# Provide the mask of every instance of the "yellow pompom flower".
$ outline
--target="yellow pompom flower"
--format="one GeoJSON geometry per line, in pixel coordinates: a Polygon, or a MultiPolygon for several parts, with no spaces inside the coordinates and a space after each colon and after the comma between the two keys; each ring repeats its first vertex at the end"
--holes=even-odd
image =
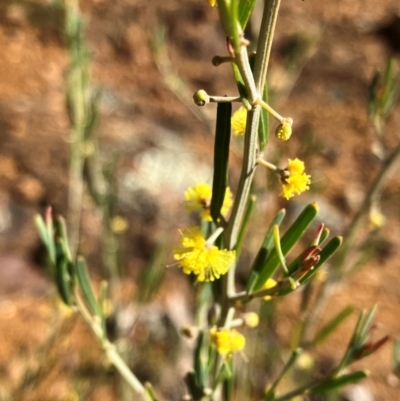
{"type": "MultiPolygon", "coordinates": [[[[212,189],[210,185],[206,183],[200,183],[192,187],[188,188],[185,192],[184,197],[185,204],[187,212],[191,212],[197,210],[201,210],[200,217],[207,221],[212,221],[210,213],[210,208],[212,193],[212,189]]],[[[221,214],[225,217],[228,215],[233,203],[233,196],[231,190],[227,186],[223,203],[221,210],[221,214]]]]}
{"type": "Polygon", "coordinates": [[[305,174],[305,169],[304,162],[296,158],[293,160],[289,159],[288,167],[284,171],[282,178],[282,184],[283,186],[281,196],[288,199],[309,189],[309,186],[311,182],[311,178],[310,175],[305,174]]]}
{"type": "Polygon", "coordinates": [[[208,243],[205,239],[199,227],[190,227],[182,232],[182,248],[175,248],[173,252],[174,254],[174,259],[178,261],[185,274],[196,274],[198,282],[211,281],[217,279],[222,275],[226,274],[235,259],[235,251],[221,250],[216,246],[208,243]]]}
{"type": "Polygon", "coordinates": [[[247,111],[245,107],[241,106],[233,115],[231,119],[231,127],[234,132],[235,137],[236,136],[240,136],[244,135],[246,128],[247,115],[247,111]]]}
{"type": "Polygon", "coordinates": [[[217,1],[215,0],[208,0],[208,2],[211,7],[215,7],[217,5],[217,1]]]}
{"type": "Polygon", "coordinates": [[[219,329],[213,327],[210,331],[211,340],[220,355],[226,355],[235,352],[244,350],[245,345],[245,337],[234,329],[229,330],[225,328],[219,329]]]}

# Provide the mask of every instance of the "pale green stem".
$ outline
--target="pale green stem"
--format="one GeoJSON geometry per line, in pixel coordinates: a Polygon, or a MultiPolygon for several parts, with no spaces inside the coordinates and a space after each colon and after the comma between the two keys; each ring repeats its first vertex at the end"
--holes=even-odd
{"type": "Polygon", "coordinates": [[[261,98],[260,94],[257,90],[252,71],[250,66],[249,59],[246,46],[242,45],[239,52],[235,54],[235,60],[240,72],[246,88],[247,92],[247,98],[250,103],[254,106],[257,100],[261,98]]]}
{"type": "Polygon", "coordinates": [[[300,396],[306,393],[310,388],[312,384],[308,384],[286,394],[282,396],[275,398],[274,401],[280,401],[293,400],[295,397],[300,396]]]}
{"type": "Polygon", "coordinates": [[[272,115],[273,117],[279,121],[279,123],[283,123],[284,119],[279,113],[277,113],[274,109],[261,99],[260,98],[256,100],[255,103],[259,105],[272,115]]]}
{"type": "Polygon", "coordinates": [[[262,100],[257,88],[261,87],[266,75],[272,43],[272,38],[280,1],[275,1],[265,3],[264,10],[264,16],[269,15],[273,16],[273,22],[262,24],[260,32],[258,48],[264,50],[256,54],[255,66],[259,65],[257,74],[255,74],[256,81],[254,80],[250,66],[246,47],[241,45],[240,52],[235,53],[235,61],[240,71],[247,90],[249,103],[253,104],[253,108],[248,114],[245,138],[244,158],[242,168],[239,184],[232,212],[225,235],[229,249],[234,249],[236,244],[245,209],[256,164],[257,139],[260,114],[259,103],[257,100],[262,100]]]}
{"type": "Polygon", "coordinates": [[[242,102],[240,97],[236,97],[218,96],[209,96],[209,98],[210,102],[221,103],[242,102]]]}
{"type": "Polygon", "coordinates": [[[286,276],[289,276],[289,271],[286,265],[286,262],[284,256],[282,252],[280,238],[279,230],[279,226],[278,225],[274,225],[273,230],[274,243],[275,247],[277,253],[281,264],[286,276]]]}
{"type": "Polygon", "coordinates": [[[228,309],[228,312],[225,321],[224,328],[228,328],[227,329],[231,328],[231,324],[233,321],[234,316],[235,312],[235,308],[232,307],[228,309]]]}
{"type": "Polygon", "coordinates": [[[223,232],[224,228],[222,227],[218,227],[212,235],[207,239],[206,243],[209,245],[213,245],[215,241],[220,235],[223,232]]]}
{"type": "Polygon", "coordinates": [[[280,169],[276,166],[274,164],[270,163],[265,160],[261,158],[258,158],[256,163],[264,166],[272,170],[273,171],[279,171],[280,169]]]}
{"type": "Polygon", "coordinates": [[[285,275],[289,281],[290,285],[292,289],[293,290],[297,288],[299,284],[295,282],[291,276],[290,277],[290,273],[286,264],[285,258],[282,251],[281,246],[279,230],[279,225],[275,225],[273,231],[275,249],[279,258],[283,271],[284,269],[285,275]]]}
{"type": "MultiPolygon", "coordinates": [[[[245,212],[247,201],[251,186],[252,180],[256,165],[257,133],[261,108],[257,107],[248,112],[244,148],[244,155],[242,169],[236,196],[231,215],[225,232],[226,244],[230,250],[235,248],[241,225],[243,216],[245,212]]],[[[233,269],[230,269],[229,273],[234,275],[233,269]]]]}
{"type": "Polygon", "coordinates": [[[245,291],[238,293],[234,295],[229,299],[232,304],[234,304],[239,301],[244,302],[248,302],[254,299],[258,298],[262,298],[266,296],[275,296],[278,291],[283,290],[286,286],[288,289],[288,286],[282,284],[276,284],[278,285],[272,288],[264,289],[254,292],[250,294],[245,291]]]}
{"type": "MultiPolygon", "coordinates": [[[[69,240],[72,257],[75,258],[79,240],[81,209],[83,189],[83,180],[82,175],[83,171],[84,157],[82,152],[84,136],[85,106],[83,73],[84,66],[81,61],[80,48],[81,44],[79,39],[74,36],[67,39],[73,39],[69,49],[71,60],[70,64],[71,68],[68,85],[71,96],[71,112],[73,115],[75,125],[71,128],[71,155],[70,166],[68,210],[69,240]],[[77,63],[77,65],[72,64],[77,63]]],[[[78,17],[79,9],[78,0],[65,1],[65,30],[71,24],[71,20],[78,17]]]]}
{"type": "Polygon", "coordinates": [[[152,401],[152,398],[148,394],[145,388],[129,368],[116,350],[115,345],[108,340],[99,319],[92,316],[86,307],[77,290],[75,292],[75,297],[77,304],[77,308],[84,319],[100,342],[103,349],[109,361],[118,371],[132,389],[143,398],[144,401],[152,401]]]}
{"type": "Polygon", "coordinates": [[[270,5],[264,7],[263,15],[260,30],[260,36],[257,47],[255,64],[254,69],[254,77],[258,93],[262,93],[265,85],[270,54],[271,51],[276,22],[280,4],[280,0],[268,0],[270,5]]]}

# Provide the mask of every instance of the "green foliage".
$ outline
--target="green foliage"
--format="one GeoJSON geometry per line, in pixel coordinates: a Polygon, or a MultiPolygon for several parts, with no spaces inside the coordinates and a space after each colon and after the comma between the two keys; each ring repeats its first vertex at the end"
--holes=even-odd
{"type": "MultiPolygon", "coordinates": [[[[281,247],[283,255],[286,255],[294,246],[298,242],[305,232],[307,228],[316,217],[318,209],[316,204],[309,204],[303,211],[282,237],[281,242],[281,247]]],[[[257,282],[255,283],[254,290],[260,290],[264,284],[273,274],[278,267],[280,262],[280,259],[277,250],[274,248],[268,256],[264,259],[257,282]]]]}
{"type": "Polygon", "coordinates": [[[214,151],[214,169],[211,204],[210,211],[211,216],[215,224],[217,224],[220,218],[222,205],[224,201],[228,180],[228,168],[231,131],[231,103],[219,103],[217,109],[216,127],[214,151]]]}

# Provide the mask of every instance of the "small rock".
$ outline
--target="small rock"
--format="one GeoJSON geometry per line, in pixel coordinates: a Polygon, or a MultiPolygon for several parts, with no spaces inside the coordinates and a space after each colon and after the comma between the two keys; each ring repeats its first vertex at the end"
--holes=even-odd
{"type": "Polygon", "coordinates": [[[36,202],[42,198],[44,193],[44,189],[40,181],[33,177],[28,175],[25,175],[20,178],[18,183],[17,188],[21,195],[28,201],[32,202],[36,202]]]}

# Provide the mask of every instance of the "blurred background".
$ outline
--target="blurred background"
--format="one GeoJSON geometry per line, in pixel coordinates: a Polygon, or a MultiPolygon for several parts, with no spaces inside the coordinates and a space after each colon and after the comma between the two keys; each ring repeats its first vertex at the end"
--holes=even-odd
{"type": "MultiPolygon", "coordinates": [[[[129,399],[117,374],[104,361],[98,345],[80,318],[63,310],[44,264],[44,256],[33,219],[50,205],[54,213],[77,218],[79,224],[72,228],[79,239],[78,251],[87,258],[94,281],[109,280],[111,295],[109,330],[140,379],[151,381],[168,400],[178,399],[186,392],[182,378],[190,367],[192,343],[178,334],[181,327],[193,323],[195,299],[193,286],[174,264],[171,249],[180,240],[178,231],[191,221],[183,206],[184,189],[199,182],[211,180],[215,105],[198,108],[191,100],[193,92],[201,88],[214,95],[236,95],[236,90],[230,65],[212,66],[213,55],[226,55],[226,42],[215,11],[204,1],[86,0],[80,1],[84,55],[78,67],[64,23],[65,15],[59,3],[43,0],[2,0],[0,6],[0,400],[106,400],[129,399]],[[71,132],[71,70],[83,68],[86,86],[96,120],[86,139],[78,146],[71,132]],[[83,175],[74,176],[71,158],[78,147],[88,158],[81,164],[83,175]],[[103,201],[97,202],[94,188],[102,188],[103,201]]],[[[368,114],[368,91],[376,70],[384,70],[389,57],[400,63],[400,11],[398,0],[340,0],[333,2],[282,0],[269,72],[270,101],[280,114],[294,118],[293,137],[282,146],[271,136],[266,157],[284,168],[289,158],[301,157],[313,179],[310,191],[288,202],[279,197],[279,182],[263,170],[256,173],[257,210],[238,271],[238,285],[243,284],[250,264],[273,215],[284,206],[292,220],[306,204],[316,201],[320,208],[320,218],[336,236],[342,234],[357,212],[384,159],[400,143],[400,110],[397,102],[380,136],[368,114]]],[[[330,318],[349,303],[360,309],[379,305],[377,332],[399,338],[400,179],[400,165],[385,183],[379,207],[385,219],[369,259],[332,294],[321,320],[330,318]]],[[[265,367],[265,360],[281,360],[267,351],[280,343],[289,348],[292,328],[298,318],[299,296],[293,295],[265,309],[271,335],[246,355],[261,354],[257,372],[253,372],[256,388],[263,388],[273,370],[265,367]]],[[[347,395],[349,400],[397,401],[400,381],[391,371],[392,345],[387,344],[380,352],[359,364],[371,370],[371,378],[347,395]]],[[[313,353],[312,361],[322,373],[348,344],[355,317],[313,353]]],[[[242,142],[235,138],[231,158],[230,185],[234,193],[240,172],[242,142]]],[[[245,36],[254,44],[261,14],[257,11],[245,36]]]]}

